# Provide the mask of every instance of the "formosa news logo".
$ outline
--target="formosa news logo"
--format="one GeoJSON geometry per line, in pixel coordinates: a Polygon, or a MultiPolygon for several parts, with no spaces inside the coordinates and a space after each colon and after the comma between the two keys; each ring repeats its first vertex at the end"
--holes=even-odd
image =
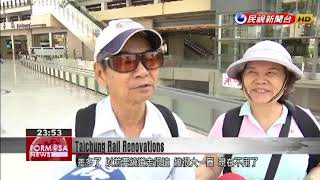
{"type": "Polygon", "coordinates": [[[44,136],[38,137],[40,136],[27,135],[26,138],[26,160],[29,161],[67,161],[72,160],[72,137],[70,136],[44,136]]]}
{"type": "Polygon", "coordinates": [[[290,24],[294,23],[307,24],[313,23],[314,19],[313,15],[311,14],[301,14],[281,13],[255,13],[241,12],[237,12],[234,17],[234,21],[238,24],[242,25],[243,24],[290,24]]]}

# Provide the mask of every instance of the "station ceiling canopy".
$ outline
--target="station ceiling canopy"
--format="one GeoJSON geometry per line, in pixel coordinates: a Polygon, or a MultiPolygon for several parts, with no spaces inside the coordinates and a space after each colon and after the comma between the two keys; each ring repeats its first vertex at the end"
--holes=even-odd
{"type": "Polygon", "coordinates": [[[186,14],[178,16],[171,16],[159,18],[154,19],[154,28],[159,31],[165,32],[180,31],[212,31],[218,26],[215,21],[215,15],[210,12],[206,12],[208,13],[196,14],[186,14]]]}

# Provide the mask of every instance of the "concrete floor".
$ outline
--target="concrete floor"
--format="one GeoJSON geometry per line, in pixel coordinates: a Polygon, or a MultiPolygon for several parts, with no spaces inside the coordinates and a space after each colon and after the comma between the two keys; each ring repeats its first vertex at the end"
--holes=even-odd
{"type": "Polygon", "coordinates": [[[97,102],[103,98],[103,96],[94,92],[85,89],[44,74],[29,69],[23,66],[19,62],[15,63],[7,60],[1,66],[1,90],[8,92],[1,95],[1,128],[7,132],[1,135],[7,137],[25,137],[25,128],[73,128],[76,113],[79,108],[84,107],[92,103],[97,102]]]}
{"type": "MultiPolygon", "coordinates": [[[[104,96],[91,91],[41,73],[34,71],[23,66],[17,60],[14,64],[12,60],[4,60],[4,64],[1,64],[1,137],[25,137],[26,128],[70,128],[74,129],[74,122],[76,113],[79,108],[85,107],[90,104],[101,100],[104,96]]],[[[62,175],[56,172],[57,167],[66,167],[67,170],[73,162],[33,162],[25,160],[25,154],[1,154],[1,179],[56,179],[62,175]]],[[[191,137],[202,137],[204,136],[190,130],[191,137]]]]}

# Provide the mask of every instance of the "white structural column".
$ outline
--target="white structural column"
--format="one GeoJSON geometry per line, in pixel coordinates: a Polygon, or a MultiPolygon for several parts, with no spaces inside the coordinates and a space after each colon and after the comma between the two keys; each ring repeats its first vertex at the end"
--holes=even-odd
{"type": "Polygon", "coordinates": [[[315,38],[314,51],[313,53],[312,64],[311,79],[316,79],[317,65],[319,63],[318,60],[319,62],[318,55],[319,39],[317,38],[315,38]]]}
{"type": "Polygon", "coordinates": [[[31,48],[33,44],[32,39],[32,35],[31,31],[28,31],[27,34],[27,44],[29,56],[30,59],[31,55],[31,49],[29,48],[31,48]]]}
{"type": "Polygon", "coordinates": [[[131,0],[126,0],[126,7],[132,6],[131,5],[131,0]]]}
{"type": "Polygon", "coordinates": [[[219,16],[218,17],[218,23],[220,27],[218,29],[218,55],[217,59],[218,57],[217,61],[218,59],[217,68],[220,69],[221,69],[221,63],[222,65],[221,58],[221,51],[222,53],[221,46],[222,30],[221,26],[222,24],[222,19],[221,15],[219,16]]]}
{"type": "Polygon", "coordinates": [[[101,5],[101,11],[106,10],[108,9],[107,2],[102,2],[101,5]]]}
{"type": "Polygon", "coordinates": [[[12,33],[11,37],[11,41],[12,53],[12,57],[15,62],[15,47],[14,36],[12,33]]]}
{"type": "Polygon", "coordinates": [[[50,47],[53,47],[52,34],[52,32],[49,32],[49,43],[50,47]]]}

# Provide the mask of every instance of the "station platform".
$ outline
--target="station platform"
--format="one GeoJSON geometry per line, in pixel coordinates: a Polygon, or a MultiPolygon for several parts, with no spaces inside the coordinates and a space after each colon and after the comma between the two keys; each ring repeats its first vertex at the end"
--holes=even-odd
{"type": "MultiPolygon", "coordinates": [[[[67,128],[74,129],[74,124],[76,112],[81,108],[85,107],[93,103],[97,103],[106,96],[100,93],[95,92],[76,85],[37,71],[32,70],[21,65],[20,61],[4,60],[4,62],[1,66],[1,137],[24,137],[26,128],[67,128]]],[[[190,135],[193,137],[205,137],[203,133],[198,133],[194,131],[190,130],[190,135]]]]}
{"type": "MultiPolygon", "coordinates": [[[[76,83],[73,79],[73,74],[69,74],[69,80],[66,77],[60,78],[61,73],[70,72],[74,71],[37,62],[24,64],[20,61],[4,60],[3,64],[0,64],[1,70],[1,137],[25,137],[27,128],[67,128],[74,129],[75,117],[77,110],[97,102],[107,96],[99,91],[99,87],[95,90],[89,89],[88,81],[84,88],[79,81],[83,77],[88,80],[85,73],[76,75],[76,83]],[[45,72],[41,70],[47,65],[45,72]]],[[[161,100],[165,104],[169,102],[186,124],[191,138],[205,138],[207,134],[200,130],[203,126],[210,130],[211,126],[207,124],[218,114],[233,106],[239,105],[239,102],[178,90],[173,90],[176,92],[163,92],[158,94],[155,100],[161,100]],[[192,126],[190,122],[194,122],[198,127],[192,126]],[[191,115],[190,110],[195,114],[196,118],[191,115]],[[188,116],[193,117],[189,119],[183,118],[188,116]],[[203,107],[209,108],[206,111],[203,107]],[[163,96],[168,93],[168,97],[163,96]]],[[[66,162],[36,162],[26,161],[26,155],[23,153],[1,153],[1,179],[58,179],[71,170],[74,166],[74,161],[66,162]],[[20,173],[16,173],[18,169],[20,173]]],[[[197,158],[202,159],[200,156],[197,158]]]]}
{"type": "MultiPolygon", "coordinates": [[[[54,77],[28,68],[24,66],[18,61],[6,60],[1,65],[1,137],[25,137],[26,133],[26,128],[69,128],[73,129],[74,125],[75,117],[77,110],[99,101],[105,97],[105,95],[78,86],[72,83],[61,80],[54,77]]],[[[1,153],[1,179],[58,179],[64,175],[67,170],[71,170],[75,162],[48,162],[38,161],[36,162],[26,161],[26,155],[23,153],[1,153]]],[[[191,137],[205,137],[205,135],[189,130],[191,137]]]]}

